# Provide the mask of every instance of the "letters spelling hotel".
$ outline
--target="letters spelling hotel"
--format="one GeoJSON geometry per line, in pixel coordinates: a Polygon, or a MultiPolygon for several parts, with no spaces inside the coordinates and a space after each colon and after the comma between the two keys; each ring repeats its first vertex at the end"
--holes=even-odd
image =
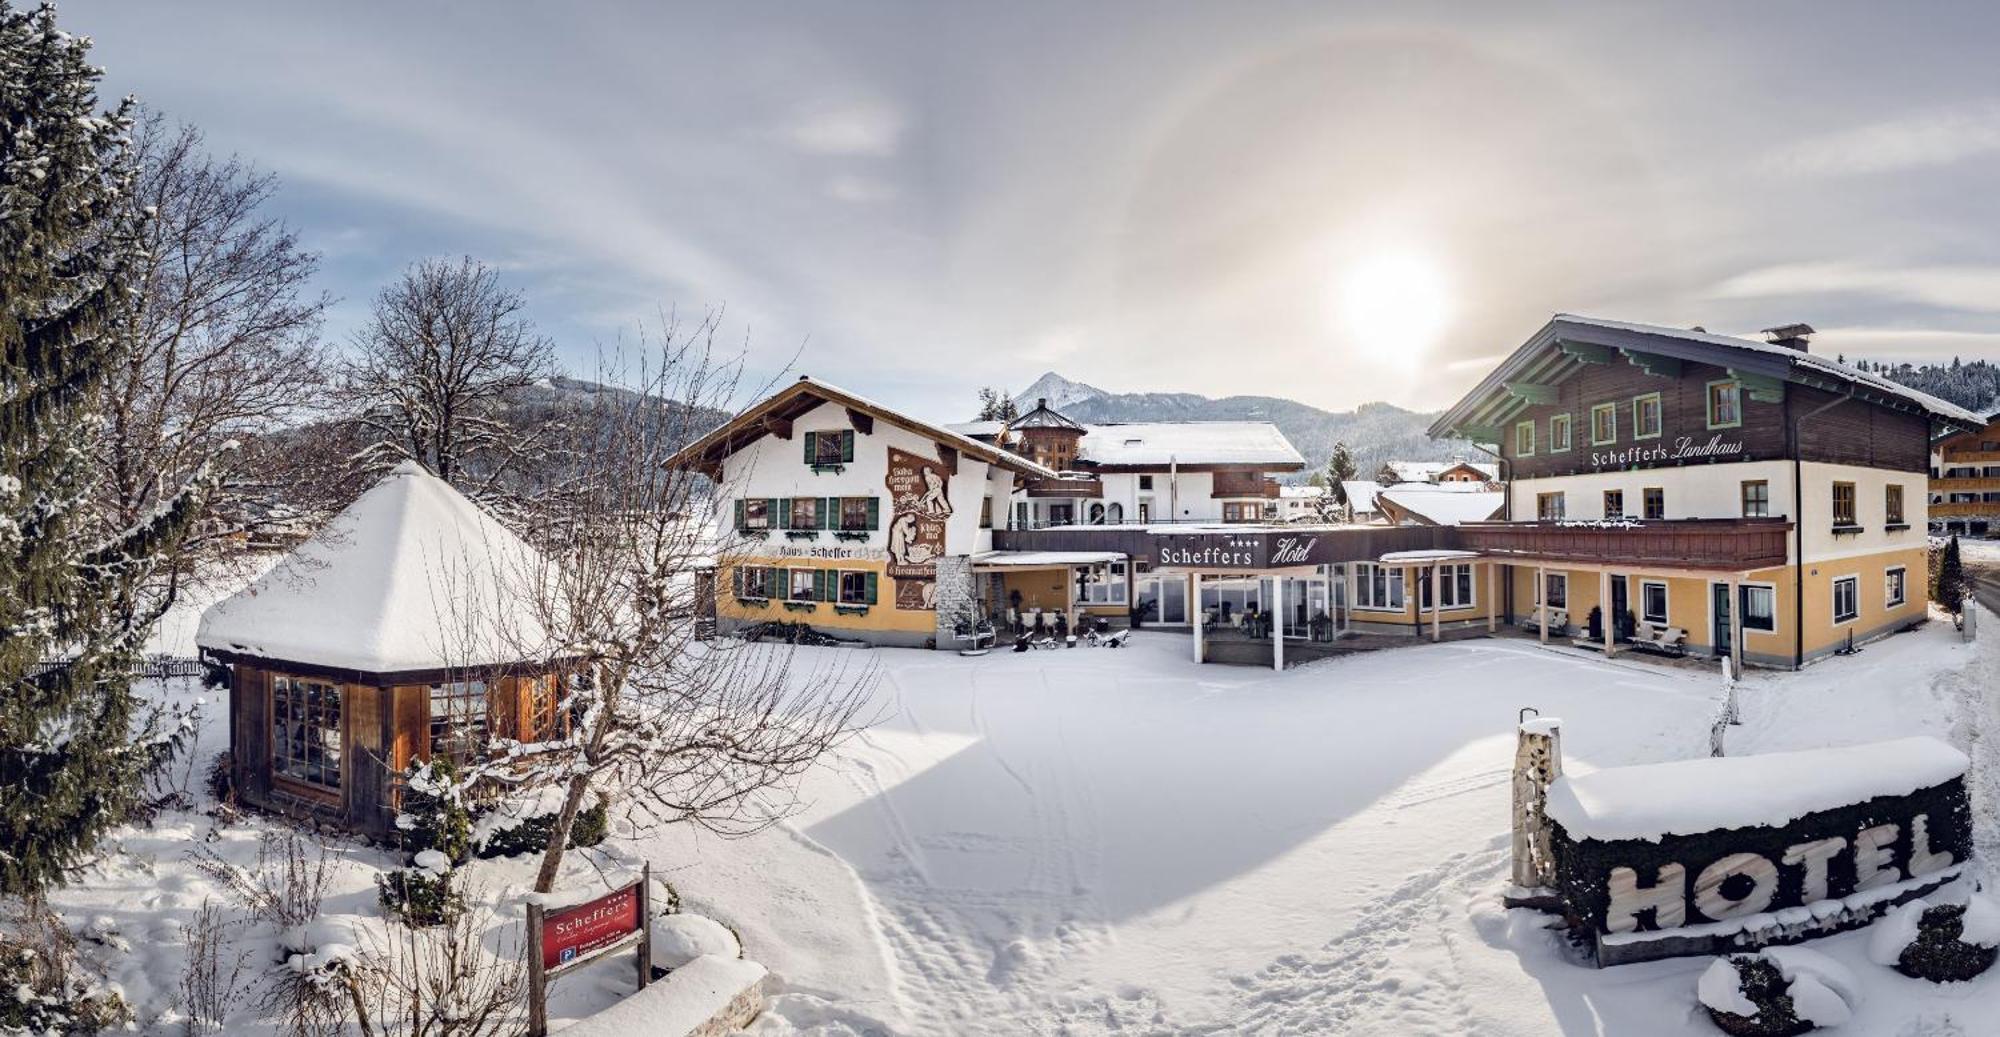
{"type": "Polygon", "coordinates": [[[1303,472],[1306,462],[1270,424],[1181,422],[1081,425],[1042,405],[1011,423],[932,426],[807,378],[754,405],[679,457],[717,480],[717,523],[730,546],[714,579],[715,612],[725,630],[777,619],[872,643],[954,647],[966,621],[983,616],[1002,628],[1093,617],[1189,632],[1196,659],[1276,665],[1340,651],[1356,638],[1469,636],[1514,627],[1617,652],[1641,643],[1763,666],[1792,667],[1913,625],[1926,617],[1927,478],[1932,440],[1985,426],[1967,410],[1812,353],[1803,324],[1769,330],[1765,341],[1558,314],[1434,423],[1432,436],[1469,439],[1499,459],[1499,514],[1426,525],[1279,523],[1276,476],[1303,472]]]}

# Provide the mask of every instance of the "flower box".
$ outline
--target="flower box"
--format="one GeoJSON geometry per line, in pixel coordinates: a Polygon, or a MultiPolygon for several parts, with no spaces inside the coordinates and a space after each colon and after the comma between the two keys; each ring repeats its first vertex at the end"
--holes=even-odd
{"type": "Polygon", "coordinates": [[[816,611],[816,603],[811,602],[794,601],[788,600],[784,602],[784,607],[787,611],[811,613],[816,611]]]}
{"type": "Polygon", "coordinates": [[[865,541],[870,537],[872,531],[866,530],[851,530],[843,529],[835,531],[834,535],[836,539],[844,541],[865,541]]]}

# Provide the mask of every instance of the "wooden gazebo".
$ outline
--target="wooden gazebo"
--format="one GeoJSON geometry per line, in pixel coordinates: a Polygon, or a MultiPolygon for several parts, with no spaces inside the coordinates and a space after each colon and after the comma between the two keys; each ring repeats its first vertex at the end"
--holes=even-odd
{"type": "Polygon", "coordinates": [[[531,592],[545,562],[536,552],[448,484],[406,461],[248,588],[208,609],[201,621],[196,641],[207,658],[228,668],[232,774],[239,797],[248,805],[319,818],[374,834],[389,834],[397,808],[398,778],[413,760],[483,755],[490,738],[536,739],[557,730],[558,677],[548,664],[526,662],[543,638],[531,592]]]}

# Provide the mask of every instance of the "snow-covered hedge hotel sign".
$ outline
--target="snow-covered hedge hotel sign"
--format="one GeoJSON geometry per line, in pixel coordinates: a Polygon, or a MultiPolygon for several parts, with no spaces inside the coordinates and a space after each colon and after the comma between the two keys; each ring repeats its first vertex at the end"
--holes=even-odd
{"type": "Polygon", "coordinates": [[[1959,874],[1973,843],[1964,754],[1933,738],[1908,738],[1856,746],[1739,757],[1707,758],[1603,770],[1555,779],[1546,792],[1554,887],[1574,930],[1588,937],[1599,966],[1681,955],[1717,953],[1801,940],[1866,924],[1888,907],[1926,893],[1959,874]]]}

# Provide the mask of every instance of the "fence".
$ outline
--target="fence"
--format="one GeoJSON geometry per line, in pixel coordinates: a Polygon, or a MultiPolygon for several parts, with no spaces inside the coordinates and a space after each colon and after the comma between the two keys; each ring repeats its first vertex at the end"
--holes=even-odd
{"type": "MultiPolygon", "coordinates": [[[[141,679],[164,679],[176,677],[202,677],[206,672],[207,667],[199,658],[162,655],[154,655],[146,658],[133,667],[132,676],[141,679]]],[[[65,669],[71,664],[71,660],[45,660],[31,667],[28,674],[29,678],[37,678],[65,669]]]]}

